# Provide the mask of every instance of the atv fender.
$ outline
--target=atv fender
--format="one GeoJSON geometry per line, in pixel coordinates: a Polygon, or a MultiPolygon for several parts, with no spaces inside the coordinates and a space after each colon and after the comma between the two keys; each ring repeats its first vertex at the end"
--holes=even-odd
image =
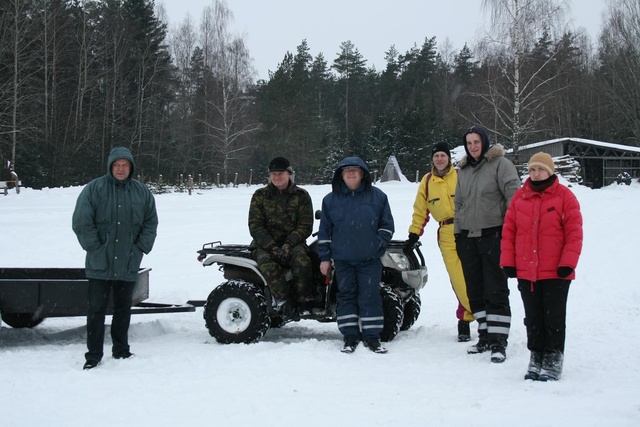
{"type": "Polygon", "coordinates": [[[217,263],[223,266],[227,264],[232,265],[250,270],[254,272],[262,281],[264,286],[267,286],[267,281],[259,270],[256,261],[252,259],[241,257],[237,257],[226,255],[211,254],[203,262],[203,266],[208,266],[217,263]]]}

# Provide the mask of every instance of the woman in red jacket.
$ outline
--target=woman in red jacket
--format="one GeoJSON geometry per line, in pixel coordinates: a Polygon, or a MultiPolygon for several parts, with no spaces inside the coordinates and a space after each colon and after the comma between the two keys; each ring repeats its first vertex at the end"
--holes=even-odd
{"type": "Polygon", "coordinates": [[[528,167],[529,177],[523,186],[515,193],[506,214],[502,232],[500,264],[508,277],[517,277],[519,290],[524,304],[527,335],[527,346],[531,353],[526,379],[546,381],[559,379],[562,371],[565,338],[566,306],[569,288],[581,252],[583,235],[580,205],[570,189],[559,183],[551,155],[540,151],[531,157],[528,167]]]}

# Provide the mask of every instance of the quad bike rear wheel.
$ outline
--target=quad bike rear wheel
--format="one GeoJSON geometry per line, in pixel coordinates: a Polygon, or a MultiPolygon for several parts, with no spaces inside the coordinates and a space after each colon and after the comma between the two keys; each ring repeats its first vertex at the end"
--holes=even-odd
{"type": "Polygon", "coordinates": [[[260,289],[252,283],[241,280],[230,280],[221,284],[211,292],[204,307],[204,317],[209,334],[222,344],[237,343],[251,343],[259,341],[270,327],[270,321],[266,298],[260,289]]]}
{"type": "Polygon", "coordinates": [[[403,308],[400,298],[389,285],[382,283],[380,289],[383,303],[384,319],[384,326],[380,336],[381,341],[386,342],[393,340],[397,334],[398,334],[403,323],[403,308]]]}

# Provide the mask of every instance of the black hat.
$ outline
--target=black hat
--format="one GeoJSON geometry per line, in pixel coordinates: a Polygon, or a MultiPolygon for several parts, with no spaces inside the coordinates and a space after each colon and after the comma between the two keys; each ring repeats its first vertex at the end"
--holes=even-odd
{"type": "Polygon", "coordinates": [[[442,142],[435,144],[432,150],[432,156],[438,152],[444,152],[450,159],[451,157],[450,150],[448,144],[443,142],[442,142]]]}
{"type": "Polygon", "coordinates": [[[269,172],[282,172],[286,171],[290,173],[293,173],[290,163],[286,158],[282,157],[276,157],[270,161],[268,169],[269,169],[269,172]]]}

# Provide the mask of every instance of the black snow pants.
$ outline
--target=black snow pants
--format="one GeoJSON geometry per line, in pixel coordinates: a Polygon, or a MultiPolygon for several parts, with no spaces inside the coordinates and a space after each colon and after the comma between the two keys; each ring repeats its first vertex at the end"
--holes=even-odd
{"type": "Polygon", "coordinates": [[[500,253],[501,227],[484,230],[482,236],[471,238],[464,232],[456,237],[456,246],[465,278],[470,305],[474,316],[479,324],[478,329],[481,338],[486,337],[490,345],[498,345],[506,347],[511,321],[508,281],[500,266],[500,253]]]}
{"type": "Polygon", "coordinates": [[[524,322],[527,330],[527,346],[530,351],[547,353],[557,351],[564,353],[566,322],[566,308],[569,288],[571,280],[556,279],[542,280],[533,283],[526,280],[518,279],[518,286],[524,306],[525,314],[524,322]]]}

